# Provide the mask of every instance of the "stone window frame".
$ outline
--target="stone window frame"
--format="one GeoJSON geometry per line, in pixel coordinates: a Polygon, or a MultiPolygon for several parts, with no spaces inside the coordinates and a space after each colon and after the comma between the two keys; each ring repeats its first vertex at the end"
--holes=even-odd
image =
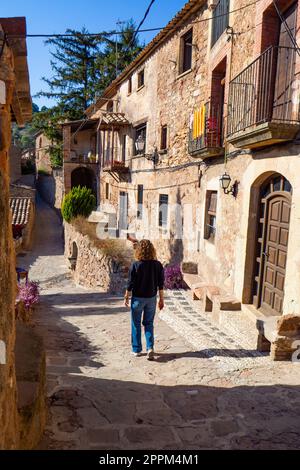
{"type": "Polygon", "coordinates": [[[204,228],[204,239],[211,242],[215,242],[216,230],[217,213],[218,195],[218,190],[207,190],[206,193],[205,209],[204,228]],[[213,195],[216,197],[212,198],[212,196],[213,195]]]}

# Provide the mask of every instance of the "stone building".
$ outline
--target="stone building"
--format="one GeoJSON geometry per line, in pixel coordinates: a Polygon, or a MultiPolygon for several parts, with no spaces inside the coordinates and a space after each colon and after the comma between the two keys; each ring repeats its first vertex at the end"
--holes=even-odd
{"type": "MultiPolygon", "coordinates": [[[[102,216],[106,214],[106,231],[110,222],[112,209],[116,216],[115,232],[118,237],[133,232],[138,237],[147,236],[155,242],[159,256],[166,264],[181,263],[184,269],[189,266],[186,281],[194,290],[194,297],[203,302],[203,308],[218,320],[221,311],[230,312],[239,311],[250,320],[258,336],[258,348],[271,348],[273,357],[279,359],[290,357],[294,340],[299,337],[300,304],[299,195],[299,108],[298,77],[300,60],[296,45],[300,16],[298,2],[263,0],[251,3],[245,0],[190,0],[181,10],[87,111],[87,120],[74,125],[73,132],[78,136],[83,126],[92,126],[96,152],[97,195],[102,216]],[[115,121],[114,115],[121,115],[124,122],[117,125],[115,121]],[[107,122],[110,114],[114,122],[107,122]]],[[[65,144],[70,155],[73,134],[65,132],[65,144]]],[[[65,186],[70,189],[70,173],[65,162],[65,186]]]]}
{"type": "Polygon", "coordinates": [[[35,158],[36,168],[37,172],[42,171],[47,173],[52,174],[52,168],[50,158],[48,151],[51,144],[50,140],[46,137],[42,131],[37,133],[35,137],[35,158]]]}
{"type": "MultiPolygon", "coordinates": [[[[35,440],[41,431],[39,427],[42,422],[37,417],[38,406],[34,403],[35,408],[31,408],[31,392],[34,387],[33,379],[34,373],[26,369],[28,356],[23,348],[33,348],[33,341],[36,335],[19,324],[19,334],[15,351],[16,328],[15,313],[15,291],[16,283],[15,256],[13,244],[9,198],[9,152],[11,141],[11,123],[15,122],[20,125],[24,125],[31,118],[32,108],[27,61],[26,32],[26,23],[25,18],[0,18],[0,220],[0,325],[0,414],[1,418],[0,435],[0,449],[12,449],[28,447],[36,444],[35,440]],[[11,35],[19,36],[12,41],[8,40],[11,35]],[[16,367],[18,380],[16,380],[16,367]],[[18,359],[15,361],[15,353],[18,359]]],[[[38,349],[35,349],[36,363],[39,362],[38,349]]],[[[37,394],[40,399],[42,394],[37,394]]]]}

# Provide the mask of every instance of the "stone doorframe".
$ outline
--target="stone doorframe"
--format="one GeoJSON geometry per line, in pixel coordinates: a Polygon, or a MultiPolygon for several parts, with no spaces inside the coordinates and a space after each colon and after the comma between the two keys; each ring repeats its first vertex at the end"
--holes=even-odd
{"type": "Polygon", "coordinates": [[[256,251],[257,245],[258,227],[260,199],[261,199],[260,191],[263,184],[273,175],[279,175],[284,176],[274,171],[270,171],[262,174],[255,180],[250,189],[250,196],[249,211],[247,235],[246,251],[244,275],[244,281],[242,299],[242,303],[247,304],[253,304],[253,282],[255,269],[256,251]]]}

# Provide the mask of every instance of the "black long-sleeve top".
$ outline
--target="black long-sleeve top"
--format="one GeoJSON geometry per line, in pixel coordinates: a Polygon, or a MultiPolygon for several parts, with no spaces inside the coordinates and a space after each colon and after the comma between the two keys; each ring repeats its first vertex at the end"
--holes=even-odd
{"type": "Polygon", "coordinates": [[[162,290],[164,286],[164,270],[162,265],[159,261],[155,260],[146,260],[144,261],[137,261],[132,264],[130,268],[127,286],[127,291],[132,292],[132,296],[135,297],[149,298],[154,297],[157,293],[157,289],[162,290]]]}

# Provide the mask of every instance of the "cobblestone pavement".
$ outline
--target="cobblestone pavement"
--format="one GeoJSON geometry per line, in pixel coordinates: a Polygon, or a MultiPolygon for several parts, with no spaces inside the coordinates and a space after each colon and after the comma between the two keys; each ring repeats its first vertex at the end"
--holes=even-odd
{"type": "Polygon", "coordinates": [[[137,358],[130,356],[130,317],[120,298],[74,286],[68,276],[62,273],[62,243],[59,226],[51,210],[42,204],[38,211],[37,235],[35,248],[36,256],[32,272],[36,278],[42,276],[42,302],[36,314],[36,327],[42,334],[46,344],[49,417],[46,432],[40,444],[39,449],[275,449],[300,449],[300,364],[274,363],[267,357],[247,348],[235,331],[220,331],[197,311],[186,292],[168,292],[166,308],[156,320],[156,361],[148,362],[144,356],[137,358]],[[49,224],[54,224],[46,237],[45,231],[49,224]],[[49,279],[44,256],[48,257],[49,279]],[[39,223],[43,217],[44,225],[39,223]]]}

